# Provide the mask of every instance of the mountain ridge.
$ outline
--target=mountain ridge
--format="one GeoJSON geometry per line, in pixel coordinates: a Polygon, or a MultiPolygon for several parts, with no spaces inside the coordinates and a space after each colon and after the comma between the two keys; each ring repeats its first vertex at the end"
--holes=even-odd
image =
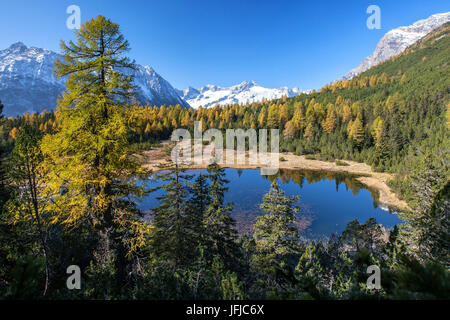
{"type": "Polygon", "coordinates": [[[414,43],[450,20],[450,12],[433,14],[428,18],[419,20],[408,26],[403,26],[390,30],[380,39],[373,53],[363,59],[359,65],[348,72],[340,79],[348,80],[354,77],[372,67],[388,59],[401,53],[414,43]]]}
{"type": "Polygon", "coordinates": [[[266,88],[259,85],[254,81],[243,81],[236,85],[225,87],[209,84],[197,89],[192,87],[187,87],[186,89],[178,91],[181,97],[194,108],[197,108],[201,106],[206,108],[215,106],[216,105],[225,105],[237,103],[239,104],[246,103],[258,102],[264,99],[270,100],[280,98],[283,96],[292,97],[302,93],[308,93],[310,90],[302,90],[298,88],[290,88],[286,87],[274,88],[266,88]]]}
{"type": "MultiPolygon", "coordinates": [[[[41,112],[45,109],[54,110],[56,106],[56,101],[65,88],[65,78],[56,78],[53,69],[55,60],[63,56],[50,50],[36,47],[28,47],[21,42],[16,42],[4,50],[0,50],[0,97],[4,106],[4,112],[6,116],[14,116],[29,112],[41,112]]],[[[136,70],[130,73],[135,75],[134,85],[137,89],[135,100],[147,105],[179,104],[184,107],[190,107],[179,95],[177,91],[171,86],[169,82],[159,75],[152,67],[136,64],[136,70]]]]}

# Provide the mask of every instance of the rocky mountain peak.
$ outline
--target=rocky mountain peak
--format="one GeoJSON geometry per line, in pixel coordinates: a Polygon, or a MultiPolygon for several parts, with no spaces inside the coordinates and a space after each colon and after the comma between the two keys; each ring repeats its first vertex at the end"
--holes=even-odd
{"type": "MultiPolygon", "coordinates": [[[[40,112],[45,109],[54,111],[57,99],[65,88],[65,78],[57,79],[53,71],[55,60],[62,57],[57,53],[49,50],[36,47],[27,47],[23,42],[16,42],[4,50],[0,50],[0,99],[5,106],[3,111],[6,116],[14,116],[29,112],[40,112]]],[[[152,68],[148,66],[137,65],[137,70],[133,72],[135,77],[134,82],[137,88],[137,100],[145,105],[174,105],[179,104],[184,107],[189,107],[174,88],[152,68]]]]}
{"type": "Polygon", "coordinates": [[[450,21],[450,12],[433,15],[426,19],[420,20],[409,26],[402,26],[388,31],[378,43],[374,52],[363,60],[360,65],[348,72],[343,78],[348,80],[370,68],[400,53],[433,30],[450,21]]]}

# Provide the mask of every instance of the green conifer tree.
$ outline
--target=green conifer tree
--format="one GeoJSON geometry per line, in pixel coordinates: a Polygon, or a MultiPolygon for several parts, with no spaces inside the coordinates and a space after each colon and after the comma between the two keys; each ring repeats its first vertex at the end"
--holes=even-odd
{"type": "Polygon", "coordinates": [[[297,228],[295,224],[297,211],[298,213],[300,208],[294,204],[300,198],[297,196],[291,197],[287,197],[276,181],[275,179],[269,191],[264,197],[261,207],[267,214],[263,216],[258,217],[254,229],[255,253],[252,258],[251,264],[253,269],[259,276],[259,280],[257,284],[258,289],[267,293],[264,295],[282,294],[292,290],[295,281],[293,276],[294,272],[291,259],[298,252],[299,244],[299,237],[297,228]]]}
{"type": "Polygon", "coordinates": [[[210,203],[206,211],[204,224],[206,229],[206,234],[208,253],[211,257],[218,255],[227,268],[233,270],[240,267],[237,262],[240,254],[237,244],[237,232],[235,228],[235,220],[230,216],[234,205],[225,203],[225,193],[228,189],[225,185],[229,182],[225,177],[225,170],[215,163],[208,166],[208,178],[210,181],[210,190],[209,194],[211,198],[210,203]]]}
{"type": "Polygon", "coordinates": [[[164,191],[163,195],[156,198],[160,203],[157,207],[152,210],[153,220],[151,221],[152,231],[151,235],[150,246],[154,259],[160,263],[165,264],[173,270],[179,269],[184,270],[195,261],[196,252],[198,243],[194,241],[199,235],[195,233],[196,229],[192,230],[193,224],[193,218],[188,204],[190,192],[190,187],[189,182],[193,176],[184,174],[185,170],[181,169],[177,166],[159,176],[160,181],[166,182],[159,189],[164,191]]]}

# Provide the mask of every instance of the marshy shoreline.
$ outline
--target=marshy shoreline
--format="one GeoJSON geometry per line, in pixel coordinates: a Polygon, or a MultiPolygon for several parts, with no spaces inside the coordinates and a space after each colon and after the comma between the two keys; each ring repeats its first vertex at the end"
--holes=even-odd
{"type": "MultiPolygon", "coordinates": [[[[349,173],[356,175],[355,179],[362,184],[378,193],[378,202],[390,208],[394,208],[401,211],[410,210],[406,201],[400,199],[389,187],[387,183],[392,179],[391,175],[387,173],[373,171],[369,165],[353,161],[343,160],[332,162],[312,159],[308,159],[304,156],[295,155],[292,153],[279,153],[279,169],[296,170],[306,170],[349,173]]],[[[158,147],[143,151],[135,155],[145,169],[155,172],[164,170],[171,161],[169,143],[165,142],[158,147]]],[[[259,169],[267,166],[261,162],[252,163],[248,162],[249,152],[245,152],[246,162],[241,164],[236,161],[230,164],[228,163],[221,164],[221,167],[227,168],[244,169],[259,169]]],[[[208,166],[207,162],[196,161],[195,163],[181,166],[187,169],[204,169],[208,166]]],[[[236,159],[236,151],[233,150],[234,156],[236,159]]],[[[223,154],[225,155],[228,150],[224,150],[223,154]]]]}

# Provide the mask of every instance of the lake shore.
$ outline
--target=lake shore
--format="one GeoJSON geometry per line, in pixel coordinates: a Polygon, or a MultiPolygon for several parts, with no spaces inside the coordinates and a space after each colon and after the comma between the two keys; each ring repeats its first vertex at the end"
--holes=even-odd
{"type": "MultiPolygon", "coordinates": [[[[304,156],[300,156],[289,153],[280,153],[277,155],[281,160],[279,162],[279,169],[328,171],[333,172],[344,172],[363,176],[360,176],[355,179],[369,188],[378,191],[378,203],[400,210],[409,210],[407,203],[399,198],[389,187],[387,183],[392,177],[389,173],[374,172],[368,164],[345,160],[343,161],[348,165],[338,165],[334,162],[308,159],[304,156]]],[[[169,149],[169,143],[164,142],[161,147],[143,151],[135,155],[145,169],[156,171],[164,170],[165,165],[170,164],[171,160],[169,149]]],[[[220,166],[225,168],[248,169],[256,169],[265,167],[266,165],[258,162],[254,163],[249,163],[248,159],[250,155],[248,151],[245,153],[246,163],[239,163],[235,161],[231,164],[226,163],[220,166]]],[[[194,164],[183,165],[184,168],[193,169],[205,169],[208,164],[206,161],[202,162],[199,161],[194,164]]],[[[236,151],[232,151],[236,157],[236,151]]],[[[224,159],[226,152],[224,149],[224,159]]]]}

